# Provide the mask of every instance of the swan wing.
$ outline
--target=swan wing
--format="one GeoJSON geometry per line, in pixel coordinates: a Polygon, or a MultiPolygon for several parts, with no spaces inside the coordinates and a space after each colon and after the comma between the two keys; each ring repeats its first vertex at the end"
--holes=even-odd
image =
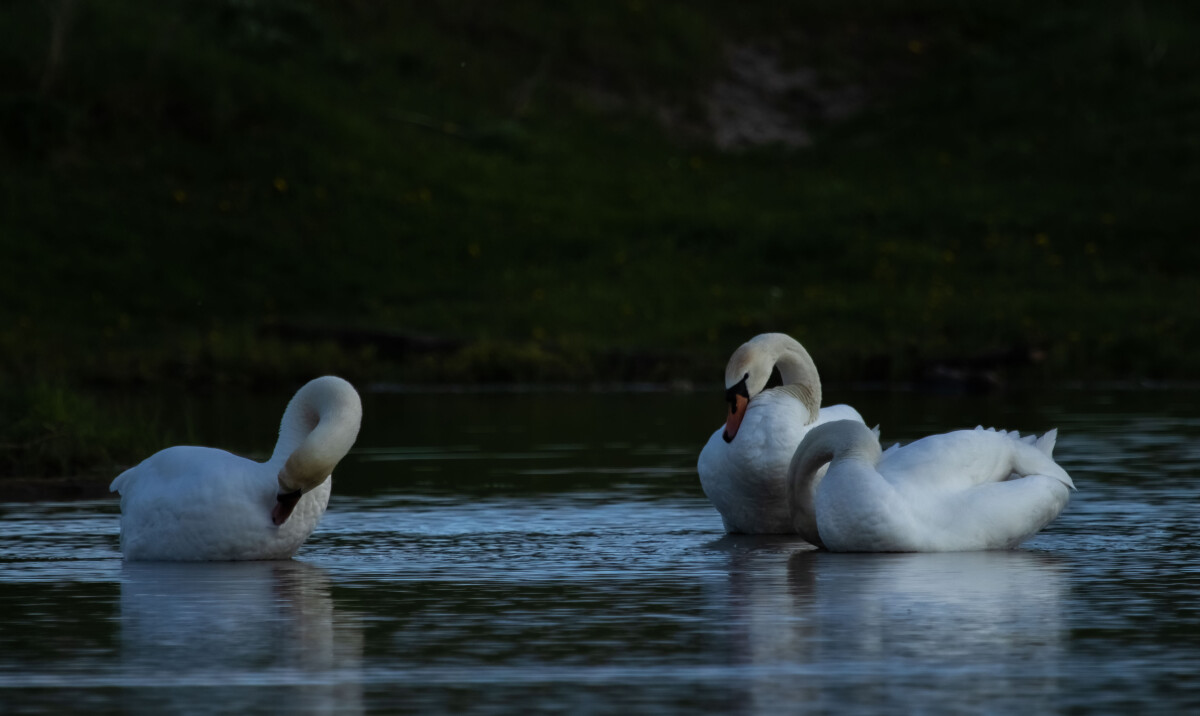
{"type": "Polygon", "coordinates": [[[878,552],[884,551],[921,552],[963,551],[1012,548],[1031,537],[1057,517],[1069,500],[1069,489],[1063,481],[1053,476],[1031,475],[1011,480],[987,483],[958,491],[903,492],[877,474],[866,464],[848,465],[834,464],[817,490],[816,508],[819,533],[826,547],[834,551],[878,552]]]}
{"type": "Polygon", "coordinates": [[[934,500],[908,505],[913,517],[922,527],[921,549],[932,551],[1006,549],[1014,547],[1031,537],[1056,518],[1066,506],[1069,498],[1069,490],[1066,484],[1055,476],[1029,475],[1020,478],[984,484],[934,500]]]}
{"type": "Polygon", "coordinates": [[[200,447],[180,446],[161,451],[117,477],[111,487],[121,493],[121,548],[128,559],[243,559],[248,545],[258,545],[274,534],[271,530],[270,511],[275,499],[270,468],[221,450],[200,447]]]}
{"type": "Polygon", "coordinates": [[[221,501],[223,497],[245,501],[246,495],[258,492],[273,497],[274,490],[269,477],[270,469],[264,465],[219,449],[189,446],[177,446],[162,450],[117,477],[110,486],[110,490],[120,492],[123,500],[132,498],[151,499],[168,496],[178,510],[211,508],[211,503],[221,501]]]}
{"type": "Polygon", "coordinates": [[[930,436],[882,456],[878,469],[883,478],[895,488],[899,503],[893,511],[904,515],[900,530],[907,535],[909,545],[922,551],[937,551],[1011,548],[1033,535],[1056,517],[1066,505],[1073,485],[1070,476],[1050,457],[1057,434],[1052,432],[1040,439],[996,430],[970,430],[930,436]]]}
{"type": "Polygon", "coordinates": [[[1040,440],[1029,441],[1014,433],[977,429],[956,431],[926,437],[904,446],[890,449],[882,456],[878,468],[883,477],[900,489],[954,491],[1031,474],[1050,474],[1071,487],[1070,477],[1049,457],[1056,436],[1053,431],[1040,440]]]}

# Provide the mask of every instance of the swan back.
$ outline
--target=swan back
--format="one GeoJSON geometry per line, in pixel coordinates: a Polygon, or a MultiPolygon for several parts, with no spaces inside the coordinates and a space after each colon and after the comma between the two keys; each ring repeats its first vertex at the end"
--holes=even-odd
{"type": "Polygon", "coordinates": [[[121,549],[125,559],[133,561],[211,561],[285,559],[291,557],[312,533],[326,509],[331,491],[330,479],[302,496],[287,521],[277,527],[271,523],[271,512],[276,499],[275,467],[269,463],[258,463],[218,449],[192,446],[177,446],[161,450],[119,476],[111,486],[121,494],[121,549]]]}
{"type": "Polygon", "coordinates": [[[1051,458],[1056,432],[1052,431],[1039,442],[1031,436],[1022,439],[1018,433],[978,428],[928,436],[884,454],[879,463],[879,473],[899,489],[924,492],[934,490],[941,492],[966,489],[987,483],[1000,482],[1015,476],[1042,474],[1061,482],[1068,488],[1074,488],[1070,476],[1051,458]]]}

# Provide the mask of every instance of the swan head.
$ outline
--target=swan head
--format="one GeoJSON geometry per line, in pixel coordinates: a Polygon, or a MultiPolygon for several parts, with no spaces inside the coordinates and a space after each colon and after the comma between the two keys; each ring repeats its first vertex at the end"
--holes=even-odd
{"type": "MultiPolygon", "coordinates": [[[[282,525],[290,516],[302,496],[322,483],[331,475],[336,463],[329,464],[319,461],[307,460],[302,455],[293,466],[291,458],[278,474],[277,478],[278,488],[276,503],[272,510],[272,522],[277,526],[282,525]]],[[[297,457],[299,451],[292,456],[297,457]]]]}
{"type": "Polygon", "coordinates": [[[821,395],[820,381],[814,362],[800,343],[783,333],[765,333],[754,337],[735,350],[726,366],[725,375],[726,399],[729,407],[723,439],[728,443],[735,438],[750,401],[767,387],[774,374],[784,386],[794,386],[795,392],[808,408],[811,420],[815,420],[819,410],[821,395]]]}
{"type": "Polygon", "coordinates": [[[299,390],[286,409],[280,428],[280,437],[273,459],[287,457],[277,476],[277,500],[272,512],[272,522],[278,526],[287,521],[301,497],[324,482],[353,445],[361,424],[362,409],[360,398],[349,382],[333,376],[326,376],[309,382],[299,390]]]}

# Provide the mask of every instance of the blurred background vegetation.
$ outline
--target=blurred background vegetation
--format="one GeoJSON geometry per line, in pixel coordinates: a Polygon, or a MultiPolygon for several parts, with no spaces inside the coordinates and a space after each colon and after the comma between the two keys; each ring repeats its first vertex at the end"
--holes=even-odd
{"type": "Polygon", "coordinates": [[[403,2],[384,0],[50,0],[0,3],[0,267],[0,438],[7,455],[0,472],[69,471],[105,458],[82,448],[50,460],[29,460],[52,436],[138,449],[87,394],[98,386],[295,386],[315,374],[338,373],[358,382],[605,381],[693,382],[716,390],[727,354],[758,331],[787,331],[808,346],[826,379],[849,381],[1039,381],[1197,378],[1199,320],[1200,4],[1131,1],[970,3],[946,0],[763,3],[691,2],[403,2]]]}

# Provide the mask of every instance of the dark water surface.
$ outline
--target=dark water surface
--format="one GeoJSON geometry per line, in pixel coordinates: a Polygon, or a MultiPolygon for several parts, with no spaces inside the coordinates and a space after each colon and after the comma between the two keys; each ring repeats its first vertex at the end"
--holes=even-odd
{"type": "MultiPolygon", "coordinates": [[[[0,505],[0,713],[43,713],[436,712],[504,713],[716,710],[725,713],[833,712],[840,713],[1178,711],[1200,708],[1200,391],[1115,389],[961,397],[828,389],[828,400],[853,403],[871,423],[881,423],[885,442],[981,423],[1029,431],[1060,427],[1057,455],[1080,489],[1060,519],[1016,552],[939,555],[836,555],[812,552],[798,538],[727,538],[698,485],[694,465],[699,449],[722,418],[721,395],[644,392],[591,393],[367,394],[363,434],[335,476],[334,496],[322,524],[293,562],[226,564],[123,564],[118,551],[118,507],[115,501],[0,505]]],[[[179,428],[208,444],[265,457],[285,401],[226,397],[183,405],[179,428]]]]}

